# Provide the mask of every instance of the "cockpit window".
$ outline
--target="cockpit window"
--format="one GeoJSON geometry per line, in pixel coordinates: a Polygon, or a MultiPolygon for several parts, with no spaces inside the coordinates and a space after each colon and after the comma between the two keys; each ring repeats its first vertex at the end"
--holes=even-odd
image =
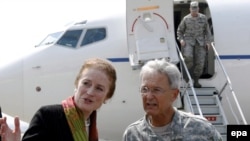
{"type": "Polygon", "coordinates": [[[95,42],[102,40],[106,37],[106,29],[104,28],[97,28],[93,29],[89,29],[87,30],[83,40],[81,44],[81,46],[82,46],[95,42]]]}
{"type": "Polygon", "coordinates": [[[61,35],[63,32],[61,31],[62,32],[57,32],[50,34],[38,45],[35,47],[39,47],[40,46],[53,44],[57,39],[58,41],[58,39],[61,35]]]}
{"type": "Polygon", "coordinates": [[[81,35],[82,31],[83,30],[69,30],[71,31],[67,31],[60,39],[60,40],[57,41],[57,44],[66,46],[75,48],[81,35]]]}

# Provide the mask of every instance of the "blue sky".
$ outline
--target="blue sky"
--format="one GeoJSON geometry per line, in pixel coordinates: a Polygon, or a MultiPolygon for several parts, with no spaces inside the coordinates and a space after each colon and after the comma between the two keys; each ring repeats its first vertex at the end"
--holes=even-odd
{"type": "Polygon", "coordinates": [[[0,36],[1,40],[0,49],[0,63],[19,55],[28,50],[32,48],[37,44],[49,33],[54,31],[58,27],[64,26],[66,24],[75,19],[83,18],[85,19],[89,17],[98,16],[102,16],[102,14],[112,14],[112,12],[119,10],[125,4],[125,0],[60,0],[0,0],[0,15],[1,19],[0,26],[0,36]]]}

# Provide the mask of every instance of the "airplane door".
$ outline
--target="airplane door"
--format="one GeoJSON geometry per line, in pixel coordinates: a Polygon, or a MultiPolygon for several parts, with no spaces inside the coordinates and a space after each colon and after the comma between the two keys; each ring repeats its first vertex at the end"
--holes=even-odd
{"type": "MultiPolygon", "coordinates": [[[[184,3],[180,2],[175,2],[174,7],[174,14],[175,28],[175,32],[177,29],[179,24],[183,18],[185,16],[191,12],[189,12],[190,2],[188,1],[184,3]]],[[[209,49],[206,54],[206,56],[204,68],[201,78],[210,78],[214,75],[215,71],[214,53],[212,49],[209,49]]],[[[211,32],[212,33],[213,33],[213,28],[212,18],[210,13],[210,9],[208,3],[205,1],[201,2],[199,2],[199,12],[206,15],[208,19],[208,22],[211,32]]],[[[178,45],[180,46],[178,40],[178,45]]],[[[213,38],[213,34],[212,35],[212,39],[213,38]]]]}
{"type": "Polygon", "coordinates": [[[177,54],[175,38],[173,20],[173,1],[159,0],[153,0],[149,1],[145,0],[136,0],[138,1],[130,0],[126,1],[127,8],[126,12],[127,26],[127,33],[128,43],[129,57],[131,65],[135,65],[140,64],[148,60],[158,58],[165,58],[174,63],[178,63],[179,59],[177,54]]]}

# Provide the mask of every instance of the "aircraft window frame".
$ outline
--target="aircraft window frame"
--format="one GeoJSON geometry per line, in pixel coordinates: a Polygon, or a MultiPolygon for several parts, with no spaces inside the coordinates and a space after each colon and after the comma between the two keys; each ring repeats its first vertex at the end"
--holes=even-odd
{"type": "Polygon", "coordinates": [[[105,39],[107,35],[107,31],[105,27],[101,27],[97,28],[94,28],[86,29],[86,31],[81,43],[80,46],[84,46],[100,41],[105,39]]]}
{"type": "Polygon", "coordinates": [[[63,33],[63,31],[59,31],[61,32],[57,32],[49,34],[37,45],[34,47],[41,47],[39,46],[49,45],[55,43],[55,41],[56,41],[60,38],[63,33]]]}
{"type": "Polygon", "coordinates": [[[76,48],[80,38],[83,32],[83,29],[79,29],[75,30],[69,30],[64,33],[62,37],[58,40],[56,44],[68,47],[75,48],[76,48]]]}

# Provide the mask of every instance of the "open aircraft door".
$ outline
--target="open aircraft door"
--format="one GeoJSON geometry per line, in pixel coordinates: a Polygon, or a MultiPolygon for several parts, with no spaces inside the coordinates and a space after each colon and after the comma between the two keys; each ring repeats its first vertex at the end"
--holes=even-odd
{"type": "Polygon", "coordinates": [[[176,64],[179,60],[177,53],[176,46],[173,19],[173,1],[159,0],[150,0],[152,1],[144,0],[127,0],[126,3],[127,7],[126,11],[127,27],[127,34],[129,55],[130,63],[133,68],[137,68],[141,66],[145,62],[152,59],[159,58],[165,58],[171,62],[176,64]]]}

